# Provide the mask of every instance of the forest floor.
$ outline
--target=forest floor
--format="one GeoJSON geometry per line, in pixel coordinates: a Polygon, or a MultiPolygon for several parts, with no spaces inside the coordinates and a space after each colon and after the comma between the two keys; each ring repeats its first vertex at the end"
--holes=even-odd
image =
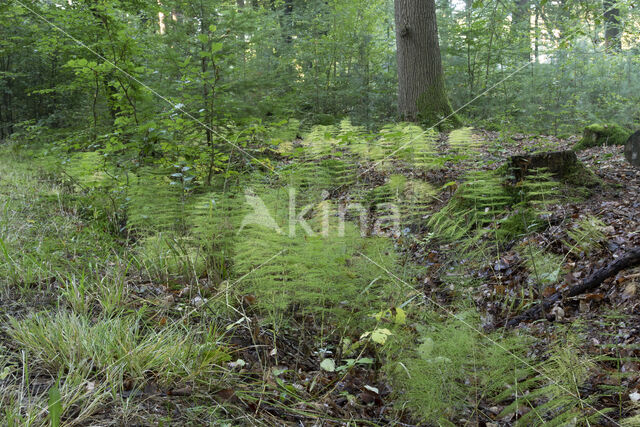
{"type": "MultiPolygon", "coordinates": [[[[277,334],[257,322],[250,295],[231,303],[228,288],[216,288],[206,302],[188,286],[178,287],[151,281],[133,267],[137,261],[128,241],[104,230],[87,198],[57,177],[31,165],[30,159],[4,149],[0,162],[0,238],[4,277],[0,290],[0,391],[5,420],[15,425],[46,424],[58,410],[67,425],[282,425],[419,425],[418,418],[396,404],[393,386],[381,368],[376,348],[364,347],[358,357],[362,362],[343,371],[319,366],[317,338],[325,333],[302,317],[299,322],[305,329],[286,329],[277,334]]],[[[418,229],[395,237],[397,247],[417,265],[429,268],[412,282],[428,300],[446,306],[461,295],[480,312],[482,328],[499,331],[506,320],[527,308],[522,302],[535,284],[527,273],[521,251],[522,244],[535,244],[562,259],[561,278],[536,292],[537,297],[548,296],[579,281],[640,245],[640,170],[632,168],[623,157],[621,146],[591,148],[577,155],[604,183],[585,197],[564,196],[562,202],[548,206],[549,227],[506,244],[497,255],[477,263],[468,279],[476,285],[457,287],[454,269],[462,260],[451,256],[451,246],[427,240],[428,230],[418,229]],[[603,222],[599,244],[582,251],[571,250],[567,243],[577,221],[594,217],[603,222]]],[[[576,391],[594,411],[607,410],[595,425],[614,425],[633,414],[634,403],[640,400],[640,298],[636,290],[640,283],[640,268],[626,270],[606,280],[597,290],[563,302],[551,319],[520,324],[515,330],[537,338],[526,354],[532,360],[544,360],[551,345],[568,330],[581,339],[577,347],[588,370],[576,391]]],[[[534,151],[570,149],[576,140],[512,134],[508,141],[495,132],[477,131],[483,163],[487,169],[497,168],[511,155],[534,151]]],[[[505,410],[512,403],[480,397],[449,418],[454,425],[512,425],[533,408],[528,404],[505,410]]],[[[459,180],[470,167],[465,162],[430,172],[425,178],[438,185],[459,180]]],[[[453,193],[443,190],[438,199],[441,207],[453,193]]],[[[340,347],[341,342],[326,343],[326,347],[340,347]]]]}

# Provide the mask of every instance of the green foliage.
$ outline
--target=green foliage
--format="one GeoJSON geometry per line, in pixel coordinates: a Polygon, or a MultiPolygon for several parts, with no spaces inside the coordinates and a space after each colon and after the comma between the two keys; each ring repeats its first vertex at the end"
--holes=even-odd
{"type": "Polygon", "coordinates": [[[128,225],[130,230],[144,234],[159,231],[183,231],[185,226],[182,214],[185,210],[187,190],[183,186],[181,180],[175,179],[170,170],[159,170],[143,169],[137,175],[129,177],[130,183],[127,200],[126,210],[128,217],[128,225]]]}
{"type": "Polygon", "coordinates": [[[605,228],[605,224],[599,219],[593,216],[588,216],[576,222],[567,232],[570,241],[566,243],[572,253],[579,255],[583,254],[588,255],[605,241],[606,237],[603,230],[605,228]]]}
{"type": "Polygon", "coordinates": [[[436,238],[449,242],[466,242],[463,246],[468,249],[484,238],[499,242],[503,242],[533,232],[543,226],[540,216],[545,213],[544,207],[556,202],[557,185],[549,173],[542,170],[536,170],[513,188],[509,187],[508,180],[497,171],[480,171],[467,174],[451,199],[442,209],[431,216],[427,223],[436,238]]]}
{"type": "Polygon", "coordinates": [[[483,335],[472,328],[477,328],[478,320],[471,312],[456,313],[457,319],[442,321],[435,319],[417,325],[418,339],[419,344],[412,345],[403,341],[398,344],[400,348],[386,367],[396,390],[397,404],[408,407],[414,414],[426,421],[435,421],[446,424],[468,403],[472,404],[480,395],[484,398],[492,398],[511,388],[514,373],[522,370],[526,358],[522,352],[526,345],[526,338],[500,338],[500,346],[494,345],[492,337],[483,335]]]}
{"type": "Polygon", "coordinates": [[[365,256],[392,270],[396,260],[395,251],[387,240],[380,238],[365,238],[361,236],[361,230],[349,222],[344,227],[334,221],[335,213],[329,203],[321,202],[313,205],[313,217],[306,222],[313,235],[307,234],[302,226],[295,224],[290,228],[288,212],[284,206],[279,208],[277,189],[266,193],[258,193],[279,225],[279,231],[259,225],[248,225],[239,230],[234,247],[233,263],[235,275],[246,278],[236,285],[238,293],[255,295],[259,308],[270,315],[270,320],[277,324],[279,319],[287,319],[292,311],[299,315],[309,315],[339,319],[343,322],[353,321],[353,313],[363,306],[372,307],[390,298],[393,293],[385,273],[372,265],[365,256]],[[323,231],[323,224],[328,224],[329,228],[323,231]]]}
{"type": "Polygon", "coordinates": [[[564,260],[562,256],[556,254],[550,253],[536,247],[531,243],[523,247],[521,252],[525,259],[525,264],[528,270],[533,276],[536,283],[543,285],[551,285],[560,281],[564,276],[564,272],[563,268],[564,260]]]}
{"type": "MultiPolygon", "coordinates": [[[[10,348],[0,346],[0,424],[38,425],[46,423],[96,424],[91,416],[116,406],[122,424],[155,423],[152,419],[131,419],[140,394],[134,389],[129,400],[121,392],[126,378],[141,390],[148,383],[168,390],[189,383],[195,423],[221,424],[198,416],[206,411],[233,410],[236,403],[204,408],[223,377],[234,375],[219,366],[230,358],[215,331],[221,316],[233,312],[243,317],[223,320],[230,330],[251,317],[277,328],[292,320],[319,325],[322,350],[339,342],[333,331],[362,337],[338,363],[318,351],[325,372],[387,366],[401,407],[405,404],[426,422],[444,422],[490,399],[518,416],[522,425],[598,422],[588,408],[599,397],[578,398],[592,365],[576,351],[579,346],[559,347],[534,368],[523,366],[528,340],[491,335],[488,339],[467,326],[479,327],[477,315],[464,312],[465,325],[443,320],[409,302],[422,293],[394,280],[385,270],[400,277],[425,277],[410,263],[402,263],[403,247],[426,222],[432,237],[450,245],[465,261],[485,256],[488,245],[500,245],[545,227],[545,212],[557,201],[557,185],[546,171],[536,171],[514,186],[495,171],[469,172],[440,212],[430,212],[438,191],[427,180],[447,170],[452,161],[470,167],[480,151],[480,140],[469,127],[448,134],[448,144],[436,132],[408,122],[385,125],[396,118],[397,87],[393,2],[379,0],[162,2],[100,0],[87,5],[80,2],[5,2],[0,6],[0,141],[12,143],[11,150],[1,150],[0,297],[9,318],[2,332],[10,348]],[[189,299],[176,302],[168,292],[163,302],[138,289],[148,286],[188,289],[189,299]],[[362,231],[387,231],[399,215],[402,231],[392,230],[398,240],[364,237],[362,231]],[[33,377],[59,377],[48,393],[32,393],[33,377]],[[336,200],[352,205],[343,225],[336,200]],[[273,215],[247,222],[258,206],[273,215]],[[357,224],[359,209],[375,216],[367,224],[357,224]],[[30,153],[29,161],[10,165],[17,153],[30,153]],[[197,293],[201,306],[183,310],[197,293]],[[256,303],[236,305],[244,296],[256,303]],[[49,313],[34,313],[42,305],[49,313]]],[[[633,42],[640,37],[638,8],[619,2],[620,44],[608,37],[601,2],[438,2],[439,39],[448,87],[467,120],[514,137],[504,143],[527,141],[515,135],[530,131],[570,135],[590,123],[619,123],[620,125],[592,125],[577,147],[625,142],[628,128],[638,127],[640,56],[633,42]]],[[[562,278],[564,258],[532,244],[517,248],[531,274],[530,283],[555,284],[562,278]]],[[[603,222],[589,217],[574,223],[565,244],[576,257],[595,251],[604,240],[603,222]]],[[[299,390],[275,379],[287,393],[272,400],[265,388],[260,391],[260,402],[287,406],[299,390]]],[[[571,172],[567,182],[589,187],[601,181],[582,166],[571,172]]],[[[469,286],[468,264],[458,263],[446,284],[469,286]]],[[[443,117],[430,114],[446,101],[422,98],[420,107],[434,124],[443,117]]],[[[494,157],[503,157],[502,147],[486,147],[494,157]]],[[[162,423],[181,410],[156,411],[168,414],[162,423]]],[[[316,380],[303,392],[316,393],[316,380]]],[[[443,126],[459,125],[458,115],[443,126]]],[[[518,142],[527,151],[538,147],[518,142]]]]}
{"type": "Polygon", "coordinates": [[[137,245],[138,261],[142,270],[152,279],[158,279],[167,282],[178,279],[184,279],[192,283],[208,271],[206,254],[197,240],[177,236],[170,234],[159,233],[152,236],[146,237],[139,241],[137,245]]]}
{"type": "Polygon", "coordinates": [[[504,178],[490,171],[485,172],[473,172],[468,174],[451,199],[440,211],[430,217],[427,224],[437,238],[452,242],[465,240],[472,243],[494,229],[497,221],[507,215],[507,209],[513,201],[504,187],[504,178]]]}
{"type": "Polygon", "coordinates": [[[590,376],[590,371],[594,366],[593,361],[581,354],[575,342],[570,341],[563,343],[557,342],[552,350],[548,359],[535,366],[530,366],[517,372],[513,387],[496,397],[496,401],[512,401],[503,410],[500,416],[506,416],[514,413],[524,407],[531,409],[518,419],[518,425],[546,425],[561,426],[570,423],[580,425],[584,424],[589,425],[597,424],[598,420],[609,410],[596,411],[593,405],[597,399],[597,395],[583,397],[581,387],[590,376]]]}
{"type": "MultiPolygon", "coordinates": [[[[384,160],[392,160],[397,158],[405,161],[417,168],[426,170],[431,169],[441,164],[437,158],[435,145],[437,134],[434,130],[424,130],[419,126],[408,123],[401,123],[383,127],[380,132],[380,139],[375,143],[383,149],[370,158],[375,161],[380,162],[384,160]]],[[[383,162],[381,166],[388,165],[391,163],[383,162]]]]}
{"type": "Polygon", "coordinates": [[[519,182],[516,186],[521,205],[535,209],[542,213],[547,206],[558,202],[556,198],[558,187],[557,182],[553,179],[553,175],[544,168],[530,170],[525,179],[519,182]]]}
{"type": "Polygon", "coordinates": [[[51,427],[59,427],[61,422],[62,410],[62,398],[58,387],[54,385],[49,391],[49,415],[50,423],[51,427]]]}
{"type": "Polygon", "coordinates": [[[422,224],[422,219],[428,210],[430,205],[434,202],[437,191],[432,185],[427,182],[416,180],[409,180],[403,175],[391,175],[385,184],[374,188],[367,194],[366,200],[369,207],[375,209],[379,208],[388,219],[392,220],[394,215],[399,215],[400,224],[402,228],[409,226],[422,224]],[[391,207],[392,205],[398,212],[389,211],[385,211],[385,207],[391,207]]]}
{"type": "Polygon", "coordinates": [[[479,148],[480,142],[479,138],[472,133],[472,128],[466,127],[453,130],[449,133],[448,140],[449,148],[454,152],[468,155],[471,151],[471,153],[479,148]]]}

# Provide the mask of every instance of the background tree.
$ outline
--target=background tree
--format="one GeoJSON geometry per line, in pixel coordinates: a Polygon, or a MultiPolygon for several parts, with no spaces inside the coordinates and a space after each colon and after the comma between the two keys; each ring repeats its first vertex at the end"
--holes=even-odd
{"type": "Polygon", "coordinates": [[[621,33],[620,10],[615,0],[603,0],[604,15],[605,21],[605,44],[607,48],[616,51],[620,51],[622,47],[621,33]]]}

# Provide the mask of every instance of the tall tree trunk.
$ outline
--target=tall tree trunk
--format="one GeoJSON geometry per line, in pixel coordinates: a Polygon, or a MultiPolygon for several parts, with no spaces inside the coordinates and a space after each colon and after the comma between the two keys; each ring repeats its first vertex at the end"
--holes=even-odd
{"type": "Polygon", "coordinates": [[[605,45],[607,49],[615,51],[621,51],[621,41],[620,10],[616,5],[616,0],[603,0],[604,16],[606,24],[605,31],[605,45]]]}
{"type": "Polygon", "coordinates": [[[293,20],[292,16],[293,10],[293,0],[284,0],[284,11],[282,23],[283,33],[283,38],[285,43],[289,44],[292,42],[293,30],[293,20]]]}
{"type": "Polygon", "coordinates": [[[436,15],[435,0],[394,0],[395,12],[399,90],[398,100],[400,116],[405,120],[422,122],[429,126],[437,124],[446,118],[452,126],[459,126],[459,119],[454,115],[445,91],[445,84],[441,61],[436,15]]]}
{"type": "Polygon", "coordinates": [[[540,17],[540,10],[539,5],[535,4],[535,10],[534,33],[534,56],[536,64],[540,63],[539,62],[539,57],[540,35],[539,21],[540,17]]]}
{"type": "Polygon", "coordinates": [[[521,58],[529,63],[531,55],[531,40],[530,36],[531,26],[530,0],[516,0],[515,9],[512,15],[512,22],[511,26],[512,40],[514,40],[514,49],[517,51],[516,56],[521,58]]]}
{"type": "Polygon", "coordinates": [[[465,37],[467,68],[467,72],[469,95],[469,99],[473,99],[475,92],[475,57],[472,59],[472,37],[471,33],[472,29],[472,24],[473,0],[465,0],[465,32],[464,30],[465,37]]]}

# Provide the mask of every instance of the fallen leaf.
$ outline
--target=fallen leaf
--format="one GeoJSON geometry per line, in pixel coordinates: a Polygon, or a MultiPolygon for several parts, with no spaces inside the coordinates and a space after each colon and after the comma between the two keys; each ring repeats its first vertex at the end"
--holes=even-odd
{"type": "Polygon", "coordinates": [[[634,282],[629,282],[625,287],[625,288],[622,294],[622,298],[623,300],[627,300],[635,296],[636,290],[636,283],[634,282]]]}
{"type": "Polygon", "coordinates": [[[191,387],[187,386],[181,388],[173,389],[168,392],[169,395],[174,396],[189,396],[193,393],[191,387]]]}
{"type": "Polygon", "coordinates": [[[234,362],[230,362],[228,365],[229,367],[233,369],[237,368],[241,368],[245,366],[246,364],[246,362],[242,359],[238,359],[234,362]]]}
{"type": "Polygon", "coordinates": [[[378,388],[367,385],[365,385],[364,388],[376,394],[379,394],[379,390],[378,388]]]}
{"type": "Polygon", "coordinates": [[[395,312],[395,323],[399,325],[405,325],[406,323],[406,312],[401,308],[394,308],[395,312]]]}
{"type": "Polygon", "coordinates": [[[230,399],[234,396],[235,392],[233,388],[226,388],[228,389],[223,389],[215,393],[219,401],[225,401],[230,399]]]}
{"type": "Polygon", "coordinates": [[[392,333],[389,329],[385,328],[381,328],[383,329],[377,329],[371,332],[371,340],[379,344],[383,345],[386,343],[387,339],[392,333]]]}

